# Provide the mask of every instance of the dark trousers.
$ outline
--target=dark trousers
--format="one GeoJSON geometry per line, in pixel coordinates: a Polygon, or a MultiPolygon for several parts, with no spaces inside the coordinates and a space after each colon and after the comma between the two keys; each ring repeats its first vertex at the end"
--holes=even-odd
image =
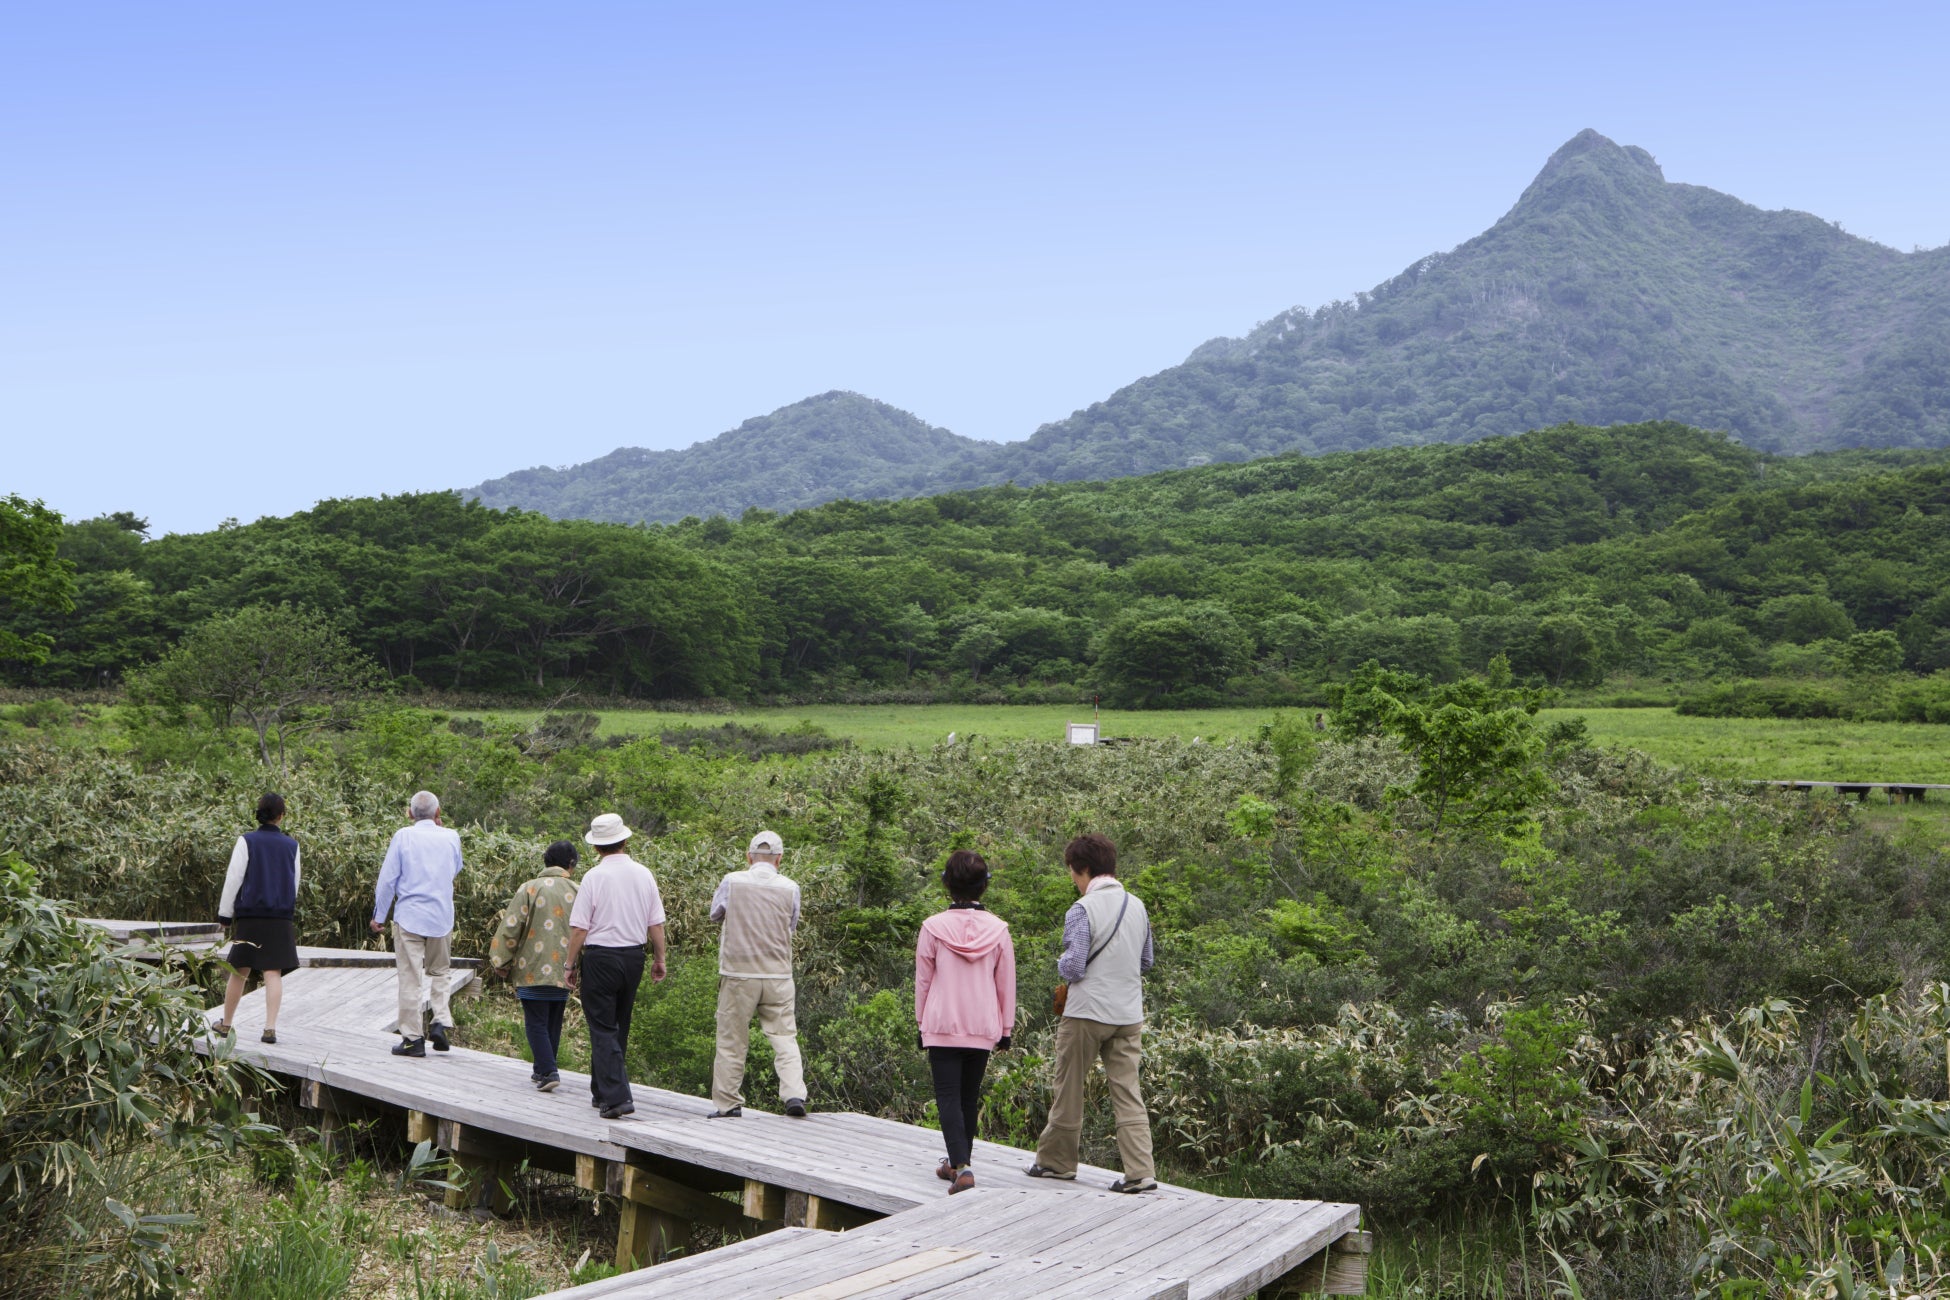
{"type": "Polygon", "coordinates": [[[957,1168],[971,1163],[973,1142],[976,1138],[983,1079],[990,1052],[982,1049],[931,1047],[927,1049],[941,1126],[950,1162],[957,1168]]]}
{"type": "Polygon", "coordinates": [[[524,999],[520,1001],[524,1016],[524,1029],[533,1059],[533,1077],[539,1080],[558,1076],[558,1057],[567,1000],[524,999]]]}
{"type": "Polygon", "coordinates": [[[624,948],[584,947],[581,954],[581,999],[591,1041],[591,1095],[602,1108],[633,1106],[633,1097],[628,1080],[625,1053],[636,994],[645,969],[645,951],[641,946],[624,948]]]}

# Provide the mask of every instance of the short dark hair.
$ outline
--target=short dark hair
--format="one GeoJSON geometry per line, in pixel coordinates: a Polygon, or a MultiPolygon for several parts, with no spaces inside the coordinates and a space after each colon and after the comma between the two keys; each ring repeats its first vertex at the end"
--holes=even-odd
{"type": "Polygon", "coordinates": [[[979,853],[963,849],[950,854],[942,872],[942,883],[952,899],[958,902],[975,902],[981,898],[990,881],[989,867],[979,853]]]}
{"type": "Polygon", "coordinates": [[[256,805],[255,815],[258,823],[267,826],[275,823],[286,814],[286,803],[282,795],[272,792],[262,794],[256,805]]]}
{"type": "Polygon", "coordinates": [[[579,853],[572,840],[560,839],[549,844],[543,855],[543,861],[545,865],[572,871],[579,863],[579,853]]]}
{"type": "Polygon", "coordinates": [[[1114,844],[1102,834],[1088,833],[1073,838],[1066,847],[1064,853],[1064,863],[1072,873],[1086,873],[1092,878],[1115,875],[1117,867],[1117,854],[1114,844]]]}

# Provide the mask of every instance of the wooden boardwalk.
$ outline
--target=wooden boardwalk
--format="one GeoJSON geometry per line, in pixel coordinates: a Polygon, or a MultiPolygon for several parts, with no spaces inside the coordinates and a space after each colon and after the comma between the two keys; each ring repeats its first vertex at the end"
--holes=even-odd
{"type": "Polygon", "coordinates": [[[1817,789],[1831,789],[1842,795],[1854,794],[1859,801],[1865,801],[1873,790],[1882,790],[1890,803],[1923,802],[1930,790],[1950,790],[1950,784],[1885,781],[1861,782],[1826,780],[1772,779],[1757,779],[1746,782],[1749,784],[1801,791],[1817,789]]]}
{"type": "Polygon", "coordinates": [[[587,1076],[567,1071],[553,1094],[533,1090],[526,1061],[462,1048],[418,1058],[392,1057],[395,984],[388,967],[316,965],[287,975],[277,1045],[261,1044],[262,994],[250,994],[238,1010],[235,1054],[299,1084],[301,1101],[316,1110],[322,1134],[358,1119],[403,1126],[407,1141],[431,1140],[456,1159],[477,1191],[452,1194],[454,1203],[500,1197],[501,1173],[517,1162],[574,1174],[580,1187],[619,1197],[624,1217],[617,1247],[618,1265],[665,1261],[615,1279],[555,1293],[566,1300],[605,1297],[918,1297],[965,1293],[996,1297],[1133,1296],[1232,1300],[1252,1295],[1359,1292],[1367,1242],[1356,1206],[1336,1203],[1227,1199],[1169,1186],[1137,1197],[1108,1193],[1113,1172],[1085,1166],[1074,1184],[1024,1178],[1032,1154],[982,1141],[975,1152],[976,1190],[951,1198],[932,1170],[942,1154],[938,1132],[856,1113],[818,1111],[798,1121],[748,1107],[740,1120],[710,1120],[707,1099],[634,1084],[636,1114],[605,1122],[592,1109],[587,1076]],[[748,1239],[693,1256],[682,1249],[699,1223],[748,1239]]]}

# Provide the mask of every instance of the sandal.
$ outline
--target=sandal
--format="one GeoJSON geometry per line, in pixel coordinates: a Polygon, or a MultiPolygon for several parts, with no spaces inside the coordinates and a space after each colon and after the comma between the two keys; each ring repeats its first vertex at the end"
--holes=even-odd
{"type": "Polygon", "coordinates": [[[231,1026],[228,1021],[220,1021],[212,1023],[209,1027],[211,1033],[218,1037],[226,1037],[231,1031],[231,1026]]]}
{"type": "Polygon", "coordinates": [[[261,1041],[266,1044],[275,1044],[277,1041],[277,1036],[275,1030],[266,1028],[261,1035],[261,1041]]]}

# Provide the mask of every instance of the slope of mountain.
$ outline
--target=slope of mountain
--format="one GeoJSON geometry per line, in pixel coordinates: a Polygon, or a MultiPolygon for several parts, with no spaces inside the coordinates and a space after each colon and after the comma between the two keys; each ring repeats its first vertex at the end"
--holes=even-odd
{"type": "Polygon", "coordinates": [[[630,520],[812,505],[842,496],[889,497],[1000,483],[1112,478],[1288,451],[1313,453],[1482,438],[1571,422],[1596,425],[1666,419],[1727,432],[1757,448],[1776,451],[1950,446],[1950,246],[1907,255],[1859,238],[1807,213],[1761,210],[1708,188],[1667,182],[1650,154],[1586,130],[1558,150],[1511,210],[1488,231],[1448,253],[1432,255],[1352,302],[1285,312],[1240,338],[1208,341],[1182,364],[1143,379],[1016,444],[965,440],[856,394],[826,393],[676,453],[626,449],[572,470],[530,470],[474,489],[490,505],[518,505],[564,516],[630,520]]]}
{"type": "Polygon", "coordinates": [[[1142,380],[982,462],[988,481],[1093,478],[1293,450],[1315,452],[1477,438],[1573,421],[1595,425],[1663,418],[1728,431],[1753,446],[1780,451],[1950,444],[1950,247],[1903,255],[1804,213],[1763,211],[1707,188],[1667,182],[1650,155],[1586,130],[1557,151],[1511,211],[1488,231],[1449,253],[1429,256],[1353,303],[1284,313],[1240,339],[1213,340],[1182,364],[1142,380]]]}
{"type": "Polygon", "coordinates": [[[686,516],[737,515],[754,505],[780,511],[818,504],[844,496],[862,498],[915,495],[933,490],[939,467],[964,456],[991,455],[997,444],[978,442],[929,425],[906,412],[855,393],[834,391],[800,401],[685,449],[660,451],[624,447],[596,460],[565,468],[536,467],[489,481],[463,493],[493,507],[515,506],[561,517],[632,523],[643,521],[675,522],[686,516]]]}

